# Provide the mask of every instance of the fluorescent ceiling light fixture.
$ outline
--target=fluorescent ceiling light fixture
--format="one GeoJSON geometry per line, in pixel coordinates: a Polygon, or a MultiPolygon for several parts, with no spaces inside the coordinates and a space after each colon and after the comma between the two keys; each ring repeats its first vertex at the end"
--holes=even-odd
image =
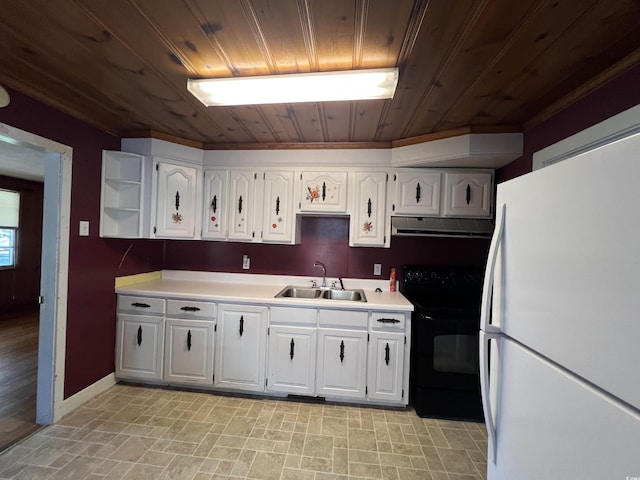
{"type": "Polygon", "coordinates": [[[188,79],[187,89],[206,106],[222,106],[285,103],[340,101],[393,98],[398,80],[398,68],[390,68],[278,75],[205,79],[188,79]]]}

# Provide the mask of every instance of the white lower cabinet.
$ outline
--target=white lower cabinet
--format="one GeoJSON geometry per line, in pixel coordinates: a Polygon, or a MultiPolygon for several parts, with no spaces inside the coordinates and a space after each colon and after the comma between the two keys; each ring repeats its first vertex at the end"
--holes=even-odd
{"type": "Polygon", "coordinates": [[[224,390],[325,397],[374,404],[407,405],[408,393],[410,322],[410,312],[355,310],[308,307],[290,307],[275,305],[218,304],[209,300],[187,300],[119,295],[116,352],[116,377],[155,383],[194,385],[224,390]]]}
{"type": "Polygon", "coordinates": [[[219,304],[218,309],[214,385],[239,390],[247,390],[257,392],[264,391],[265,385],[266,343],[268,314],[268,310],[266,306],[219,304]]]}
{"type": "Polygon", "coordinates": [[[401,333],[371,332],[369,339],[369,350],[367,372],[368,398],[395,402],[403,399],[404,393],[403,389],[404,355],[404,343],[405,335],[401,333]]]}
{"type": "Polygon", "coordinates": [[[215,322],[207,320],[166,319],[165,323],[166,333],[166,340],[164,360],[164,377],[167,382],[174,383],[184,383],[206,385],[213,385],[214,330],[215,322]]]}
{"type": "Polygon", "coordinates": [[[365,398],[366,392],[367,332],[354,330],[318,328],[318,358],[316,392],[320,396],[336,397],[365,398]]]}
{"type": "Polygon", "coordinates": [[[162,380],[163,373],[164,331],[164,319],[165,303],[163,299],[122,295],[118,296],[118,316],[117,325],[115,373],[117,378],[145,380],[162,380]]]}
{"type": "Polygon", "coordinates": [[[215,316],[216,305],[212,302],[196,300],[167,299],[165,329],[164,380],[169,383],[175,383],[205,385],[213,385],[213,372],[215,316]]]}
{"type": "Polygon", "coordinates": [[[269,355],[267,391],[282,392],[303,395],[314,395],[315,391],[316,349],[316,328],[288,326],[271,326],[269,334],[269,355]]]}
{"type": "Polygon", "coordinates": [[[116,377],[121,378],[156,380],[162,380],[162,367],[164,336],[163,317],[125,314],[119,314],[118,323],[116,361],[116,377]]]}

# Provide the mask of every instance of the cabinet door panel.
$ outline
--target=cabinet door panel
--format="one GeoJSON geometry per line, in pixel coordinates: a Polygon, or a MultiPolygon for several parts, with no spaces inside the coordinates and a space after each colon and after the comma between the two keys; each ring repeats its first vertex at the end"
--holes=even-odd
{"type": "Polygon", "coordinates": [[[158,184],[156,210],[156,230],[155,235],[159,237],[168,237],[187,238],[194,237],[195,233],[197,169],[193,168],[158,162],[157,166],[158,172],[157,180],[158,184]]]}
{"type": "Polygon", "coordinates": [[[347,172],[304,172],[301,174],[302,188],[301,195],[300,210],[306,212],[323,212],[346,213],[347,185],[347,172]]]}
{"type": "Polygon", "coordinates": [[[264,196],[262,240],[284,243],[293,243],[294,239],[294,228],[295,220],[293,212],[294,172],[266,172],[264,175],[264,196]]]}
{"type": "Polygon", "coordinates": [[[445,174],[445,201],[443,215],[448,216],[471,217],[490,217],[492,213],[491,208],[493,193],[492,173],[473,173],[458,173],[460,174],[449,173],[445,174]]]}
{"type": "Polygon", "coordinates": [[[229,208],[229,227],[228,238],[238,240],[252,240],[254,232],[254,197],[255,175],[253,171],[231,171],[229,178],[229,187],[230,191],[229,200],[230,203],[229,208]]]}
{"type": "Polygon", "coordinates": [[[274,391],[308,395],[313,395],[315,390],[316,328],[270,326],[269,338],[269,354],[268,383],[267,387],[269,391],[274,391]]]}
{"type": "Polygon", "coordinates": [[[228,194],[227,190],[228,178],[228,172],[225,170],[207,170],[204,174],[204,193],[202,238],[225,239],[228,231],[228,194]]]}
{"type": "Polygon", "coordinates": [[[355,200],[351,214],[351,245],[385,246],[385,210],[387,175],[385,172],[373,172],[371,173],[356,173],[355,178],[355,200]]]}
{"type": "Polygon", "coordinates": [[[324,329],[318,329],[318,342],[319,348],[317,376],[317,390],[318,395],[365,398],[366,376],[366,361],[367,333],[359,331],[324,329]]]}
{"type": "Polygon", "coordinates": [[[375,333],[370,334],[368,368],[368,377],[369,397],[382,400],[395,401],[400,401],[404,395],[402,391],[404,363],[404,334],[394,333],[375,333]]]}
{"type": "Polygon", "coordinates": [[[235,306],[219,305],[218,310],[217,334],[216,339],[215,384],[236,389],[256,391],[264,391],[264,385],[266,365],[266,335],[267,307],[235,306]]]}
{"type": "Polygon", "coordinates": [[[396,173],[396,192],[395,213],[400,214],[434,215],[438,215],[440,211],[440,191],[441,174],[438,172],[426,172],[414,171],[412,172],[400,172],[396,173]]]}
{"type": "Polygon", "coordinates": [[[116,367],[116,377],[148,379],[162,379],[162,364],[164,336],[163,317],[137,315],[119,314],[117,330],[116,367]]]}
{"type": "Polygon", "coordinates": [[[213,384],[214,332],[214,321],[206,321],[166,319],[165,380],[172,382],[207,384],[213,384]]]}

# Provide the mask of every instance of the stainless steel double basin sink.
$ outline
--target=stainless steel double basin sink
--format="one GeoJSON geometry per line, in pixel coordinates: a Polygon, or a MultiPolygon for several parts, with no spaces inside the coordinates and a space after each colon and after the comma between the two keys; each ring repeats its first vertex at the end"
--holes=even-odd
{"type": "Polygon", "coordinates": [[[343,290],[313,287],[285,286],[274,298],[288,298],[328,300],[354,301],[367,302],[363,289],[347,289],[343,290]]]}

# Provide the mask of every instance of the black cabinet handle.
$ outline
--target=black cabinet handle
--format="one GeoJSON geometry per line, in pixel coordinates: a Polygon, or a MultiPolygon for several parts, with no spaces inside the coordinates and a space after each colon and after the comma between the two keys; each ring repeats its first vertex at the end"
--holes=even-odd
{"type": "Polygon", "coordinates": [[[385,361],[387,366],[389,365],[390,357],[390,350],[389,343],[386,343],[385,352],[385,361]]]}
{"type": "Polygon", "coordinates": [[[468,206],[470,204],[471,196],[471,188],[469,184],[467,184],[466,191],[466,202],[468,206]]]}
{"type": "Polygon", "coordinates": [[[344,358],[344,341],[341,341],[340,348],[340,359],[341,363],[343,362],[344,358]]]}
{"type": "Polygon", "coordinates": [[[276,199],[276,203],[275,205],[276,207],[275,210],[277,216],[279,214],[280,206],[280,200],[279,195],[276,199]]]}
{"type": "Polygon", "coordinates": [[[292,337],[290,344],[290,359],[292,360],[294,357],[294,349],[295,345],[294,340],[292,337]]]}
{"type": "Polygon", "coordinates": [[[191,341],[192,335],[190,330],[188,330],[187,339],[187,348],[189,352],[191,349],[192,342],[191,341]]]}
{"type": "Polygon", "coordinates": [[[400,321],[400,320],[392,318],[381,318],[377,319],[377,322],[384,323],[399,323],[400,321]]]}
{"type": "Polygon", "coordinates": [[[421,190],[420,183],[417,183],[416,188],[416,202],[419,203],[421,198],[421,190]]]}
{"type": "Polygon", "coordinates": [[[196,307],[184,306],[179,309],[186,312],[195,312],[200,311],[200,308],[196,307]]]}
{"type": "Polygon", "coordinates": [[[145,303],[135,302],[131,304],[133,307],[140,308],[150,308],[150,305],[145,303]]]}
{"type": "Polygon", "coordinates": [[[179,191],[177,191],[175,197],[175,203],[176,211],[180,210],[179,209],[180,203],[180,196],[179,191]]]}
{"type": "Polygon", "coordinates": [[[242,208],[243,201],[242,196],[239,196],[238,205],[238,211],[241,215],[243,206],[242,208]]]}
{"type": "Polygon", "coordinates": [[[244,327],[244,320],[242,315],[239,322],[239,333],[241,337],[243,335],[244,327]]]}
{"type": "Polygon", "coordinates": [[[370,197],[368,200],[367,206],[367,210],[368,218],[371,218],[372,210],[372,203],[370,197]]]}
{"type": "Polygon", "coordinates": [[[217,209],[217,195],[214,195],[211,203],[211,207],[214,214],[216,213],[217,209]]]}
{"type": "Polygon", "coordinates": [[[325,201],[326,197],[326,184],[327,183],[323,182],[322,189],[322,198],[323,202],[325,201]]]}
{"type": "Polygon", "coordinates": [[[137,342],[138,346],[140,346],[142,341],[142,329],[140,325],[137,332],[137,342]]]}

